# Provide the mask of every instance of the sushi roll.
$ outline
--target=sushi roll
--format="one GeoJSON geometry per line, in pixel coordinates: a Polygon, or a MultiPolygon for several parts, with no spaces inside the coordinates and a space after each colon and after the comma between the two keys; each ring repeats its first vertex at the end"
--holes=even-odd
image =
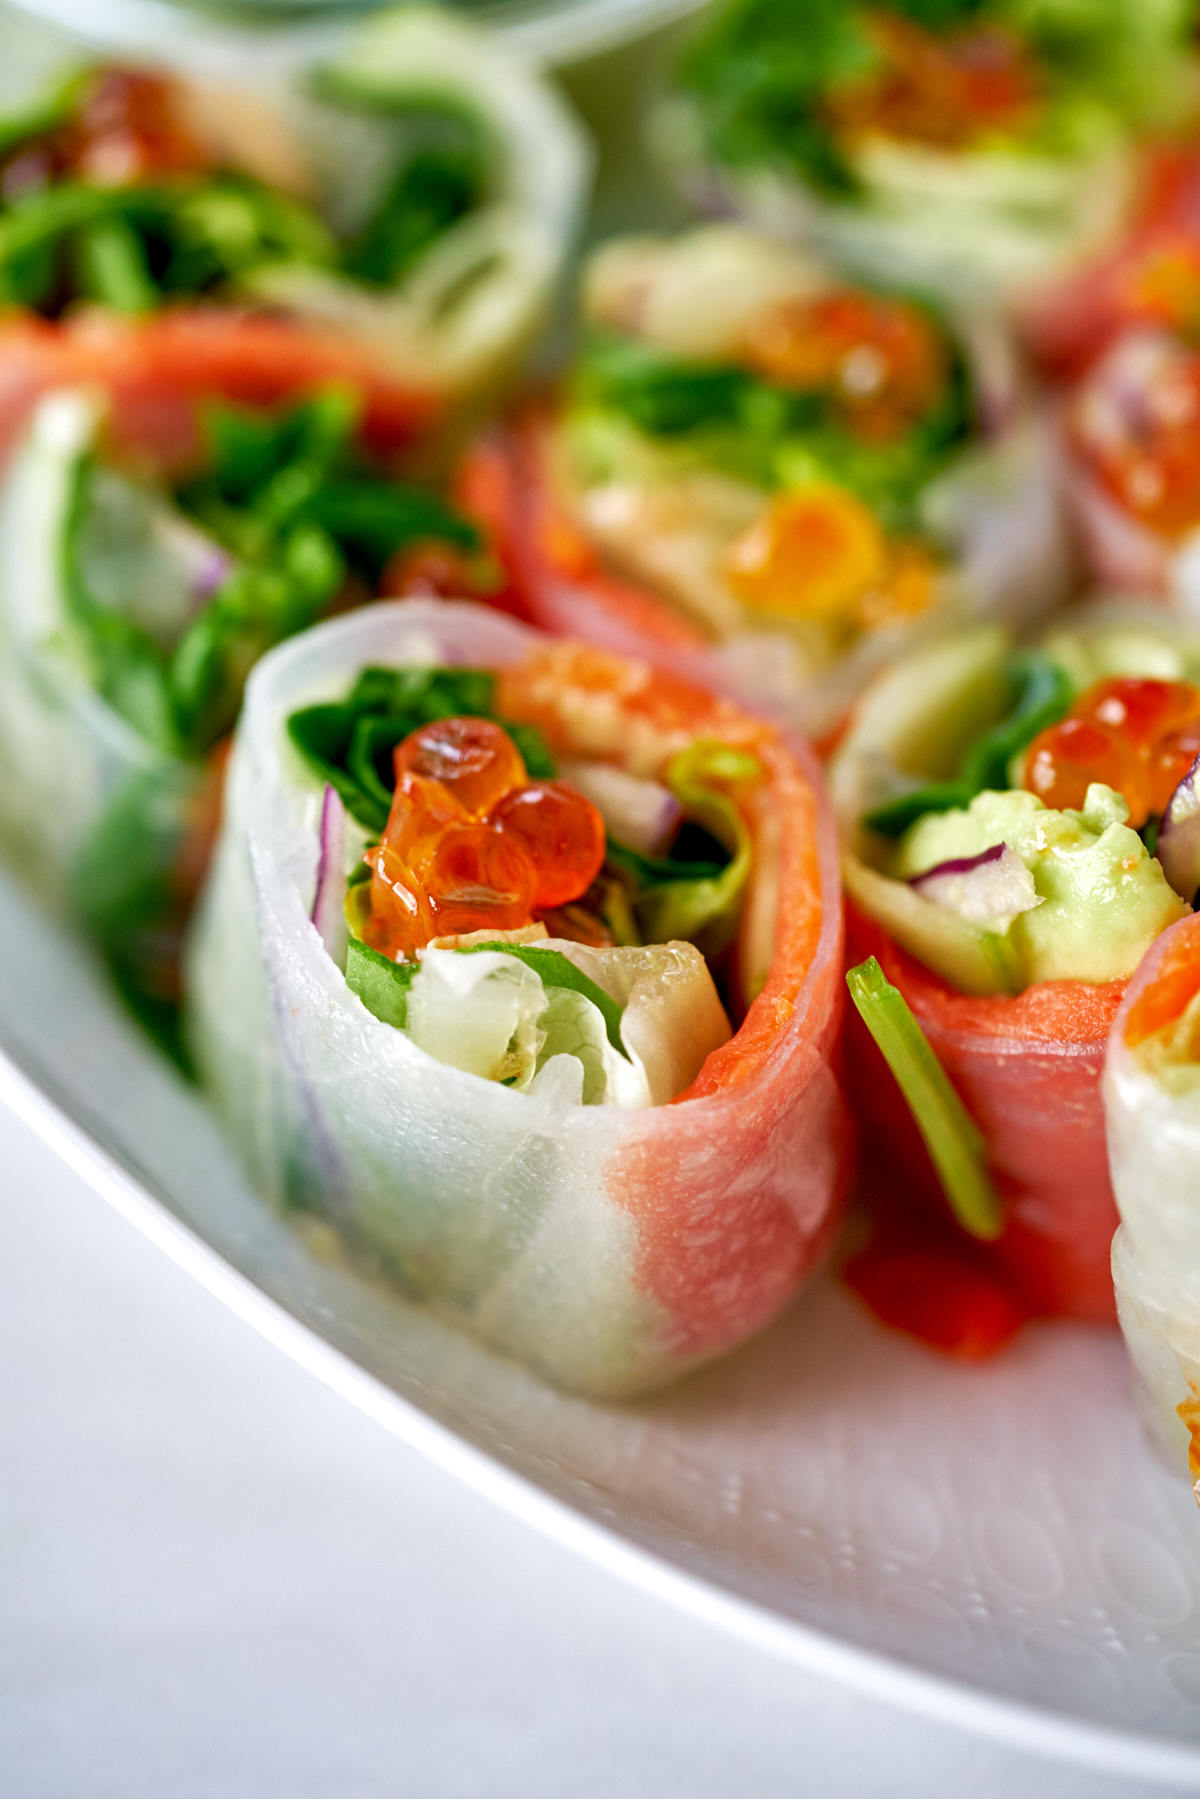
{"type": "Polygon", "coordinates": [[[248,669],[265,649],[324,615],[386,592],[427,591],[436,580],[483,589],[498,579],[471,525],[429,491],[381,476],[363,459],[355,397],[339,387],[310,394],[301,386],[288,405],[263,412],[213,400],[191,420],[181,457],[147,457],[143,434],[123,435],[128,417],[97,388],[54,389],[39,401],[0,489],[0,832],[13,859],[39,891],[89,927],[131,995],[157,1007],[177,998],[179,933],[204,870],[219,803],[221,765],[248,669]]]}
{"type": "Polygon", "coordinates": [[[1124,283],[1130,249],[1163,252],[1197,207],[1200,167],[1186,143],[1200,101],[1191,0],[1111,0],[1091,6],[1068,0],[894,0],[852,6],[845,0],[732,0],[704,27],[685,55],[658,127],[662,148],[694,199],[708,210],[734,213],[870,271],[1011,307],[1044,360],[1062,366],[1093,348],[1102,323],[1138,308],[1138,296],[1124,283]]]}
{"type": "Polygon", "coordinates": [[[841,1008],[841,925],[834,830],[809,753],[771,726],[647,666],[534,632],[488,609],[413,600],[325,624],[267,656],[251,676],[230,766],[222,838],[188,953],[189,1041],[211,1099],[264,1194],[333,1225],[367,1262],[492,1345],[567,1388],[607,1397],[645,1390],[727,1350],[768,1323],[821,1261],[835,1225],[846,1165],[846,1125],[832,1064],[841,1008]]]}
{"type": "Polygon", "coordinates": [[[968,1260],[995,1272],[1026,1314],[1105,1320],[1114,1314],[1109,1251],[1116,1220],[1107,1160],[1100,1080],[1106,1041],[1133,972],[1161,933],[1189,915],[1197,883],[1161,850],[1176,797],[1200,748],[1200,641],[1158,624],[1142,613],[1086,615],[1030,647],[993,628],[952,635],[900,663],[867,693],[830,768],[843,831],[850,982],[857,1013],[849,1042],[850,1086],[879,1165],[884,1199],[923,1224],[955,1225],[968,1260]]]}
{"type": "Polygon", "coordinates": [[[1064,405],[1062,425],[1066,487],[1093,578],[1112,590],[1155,596],[1193,624],[1200,623],[1200,349],[1188,336],[1163,328],[1141,327],[1122,336],[1089,373],[1064,405]]]}
{"type": "MultiPolygon", "coordinates": [[[[1162,935],[1134,976],[1110,1037],[1103,1085],[1112,1171],[1121,1224],[1113,1245],[1112,1263],[1119,1315],[1134,1367],[1138,1400],[1150,1430],[1178,1466],[1187,1466],[1200,1501],[1200,1238],[1195,1217],[1200,1164],[1200,918],[1193,914],[1162,935]]],[[[1200,804],[1193,771],[1188,807],[1177,806],[1175,846],[1190,862],[1189,878],[1200,882],[1195,822],[1200,804]]]]}
{"type": "Polygon", "coordinates": [[[801,252],[740,226],[704,226],[675,237],[619,239],[596,252],[584,276],[585,344],[560,395],[474,446],[461,471],[460,499],[486,522],[535,623],[679,668],[820,737],[836,726],[869,673],[937,624],[981,616],[1020,622],[1053,605],[1065,590],[1068,562],[1046,435],[1027,404],[1006,334],[985,312],[944,316],[920,299],[851,284],[801,252]]]}
{"type": "Polygon", "coordinates": [[[293,391],[302,364],[310,382],[345,379],[367,395],[367,432],[380,451],[427,439],[512,372],[542,321],[581,209],[590,158],[576,125],[551,91],[466,24],[438,11],[413,8],[380,17],[352,35],[336,56],[300,75],[239,88],[147,67],[101,66],[63,72],[0,121],[0,298],[3,302],[0,432],[28,389],[96,378],[153,433],[178,428],[177,409],[214,388],[248,403],[268,403],[293,391]]]}

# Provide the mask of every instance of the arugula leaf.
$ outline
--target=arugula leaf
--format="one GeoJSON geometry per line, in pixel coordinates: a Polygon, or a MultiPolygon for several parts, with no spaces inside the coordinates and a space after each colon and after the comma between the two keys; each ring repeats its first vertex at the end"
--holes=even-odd
{"type": "Polygon", "coordinates": [[[1074,685],[1062,666],[1044,655],[1028,652],[1012,657],[1009,670],[1015,696],[1012,708],[1001,722],[985,730],[967,749],[959,775],[952,780],[927,783],[876,808],[863,816],[863,825],[888,837],[899,837],[921,817],[929,813],[965,808],[978,793],[990,789],[1005,789],[1009,784],[1008,765],[1039,733],[1065,715],[1073,697],[1074,685]]]}
{"type": "MultiPolygon", "coordinates": [[[[293,408],[267,415],[226,405],[210,406],[204,420],[208,460],[206,472],[181,488],[172,504],[83,455],[77,463],[62,541],[63,586],[99,693],[145,737],[174,754],[201,757],[235,722],[246,677],[262,653],[320,618],[343,588],[349,564],[374,581],[378,563],[414,537],[471,546],[479,540],[475,529],[431,494],[358,475],[348,443],[359,413],[354,395],[332,388],[293,408]],[[138,614],[130,597],[145,589],[162,601],[138,614]],[[95,531],[97,516],[113,528],[95,531]]],[[[390,745],[380,745],[376,759],[390,796],[390,745]]],[[[539,770],[546,763],[539,739],[528,746],[539,770]]],[[[371,797],[387,816],[382,789],[377,781],[371,797]]],[[[413,725],[393,733],[392,745],[413,725]]]]}
{"type": "Polygon", "coordinates": [[[372,667],[362,670],[346,700],[299,709],[287,719],[288,735],[301,756],[322,782],[332,784],[353,816],[370,831],[381,832],[386,825],[394,787],[392,758],[395,747],[422,724],[459,715],[491,718],[503,725],[518,747],[531,777],[552,778],[556,766],[537,729],[500,718],[493,709],[494,677],[480,670],[416,666],[395,669],[372,667]]]}

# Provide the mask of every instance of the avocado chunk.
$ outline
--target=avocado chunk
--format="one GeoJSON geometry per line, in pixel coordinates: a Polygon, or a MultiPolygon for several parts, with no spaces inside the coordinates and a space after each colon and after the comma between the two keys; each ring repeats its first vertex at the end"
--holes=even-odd
{"type": "MultiPolygon", "coordinates": [[[[1040,904],[1016,916],[1004,930],[1014,988],[1055,980],[1078,980],[1099,984],[1129,975],[1160,932],[1188,911],[1137,834],[1126,822],[1129,809],[1120,794],[1097,783],[1089,787],[1082,810],[1051,811],[1033,793],[984,791],[967,808],[925,815],[906,832],[896,846],[889,873],[902,882],[950,860],[970,857],[1005,842],[1030,869],[1040,904]]],[[[904,940],[904,947],[948,979],[954,979],[934,934],[920,944],[904,940]]],[[[882,919],[896,935],[894,920],[882,919]]]]}

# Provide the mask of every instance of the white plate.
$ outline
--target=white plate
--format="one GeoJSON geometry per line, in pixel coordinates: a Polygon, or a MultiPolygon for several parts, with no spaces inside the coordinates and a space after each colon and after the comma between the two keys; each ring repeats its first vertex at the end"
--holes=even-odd
{"type": "MultiPolygon", "coordinates": [[[[181,4],[179,0],[10,0],[42,26],[50,25],[92,52],[144,56],[149,45],[166,61],[219,74],[236,75],[250,57],[260,79],[265,69],[300,66],[328,52],[367,15],[368,8],[334,0],[322,10],[298,17],[271,15],[279,9],[244,6],[243,16],[181,4]]],[[[642,39],[695,12],[706,0],[480,0],[462,8],[464,16],[487,24],[515,54],[540,65],[564,69],[624,43],[642,39]]]]}
{"type": "Polygon", "coordinates": [[[1028,1331],[1009,1354],[981,1370],[951,1365],[874,1326],[831,1283],[820,1286],[751,1349],[657,1400],[619,1409],[563,1398],[338,1263],[249,1192],[198,1100],[120,1012],[83,950],[0,878],[0,1092],[126,1215],[223,1300],[348,1399],[484,1493],[618,1574],[771,1651],[948,1721],[1142,1778],[1200,1784],[1200,1522],[1186,1482],[1154,1461],[1131,1416],[1121,1346],[1114,1332],[1044,1328],[1028,1331]]]}

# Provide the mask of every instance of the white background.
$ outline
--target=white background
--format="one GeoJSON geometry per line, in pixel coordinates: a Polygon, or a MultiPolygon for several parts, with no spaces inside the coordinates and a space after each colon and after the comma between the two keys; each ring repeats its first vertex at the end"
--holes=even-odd
{"type": "Polygon", "coordinates": [[[1144,1790],[910,1718],[739,1645],[621,1585],[501,1513],[381,1431],[263,1341],[126,1224],[6,1110],[0,1124],[0,1799],[585,1799],[887,1795],[887,1799],[990,1799],[994,1795],[1115,1798],[1144,1790]]]}

